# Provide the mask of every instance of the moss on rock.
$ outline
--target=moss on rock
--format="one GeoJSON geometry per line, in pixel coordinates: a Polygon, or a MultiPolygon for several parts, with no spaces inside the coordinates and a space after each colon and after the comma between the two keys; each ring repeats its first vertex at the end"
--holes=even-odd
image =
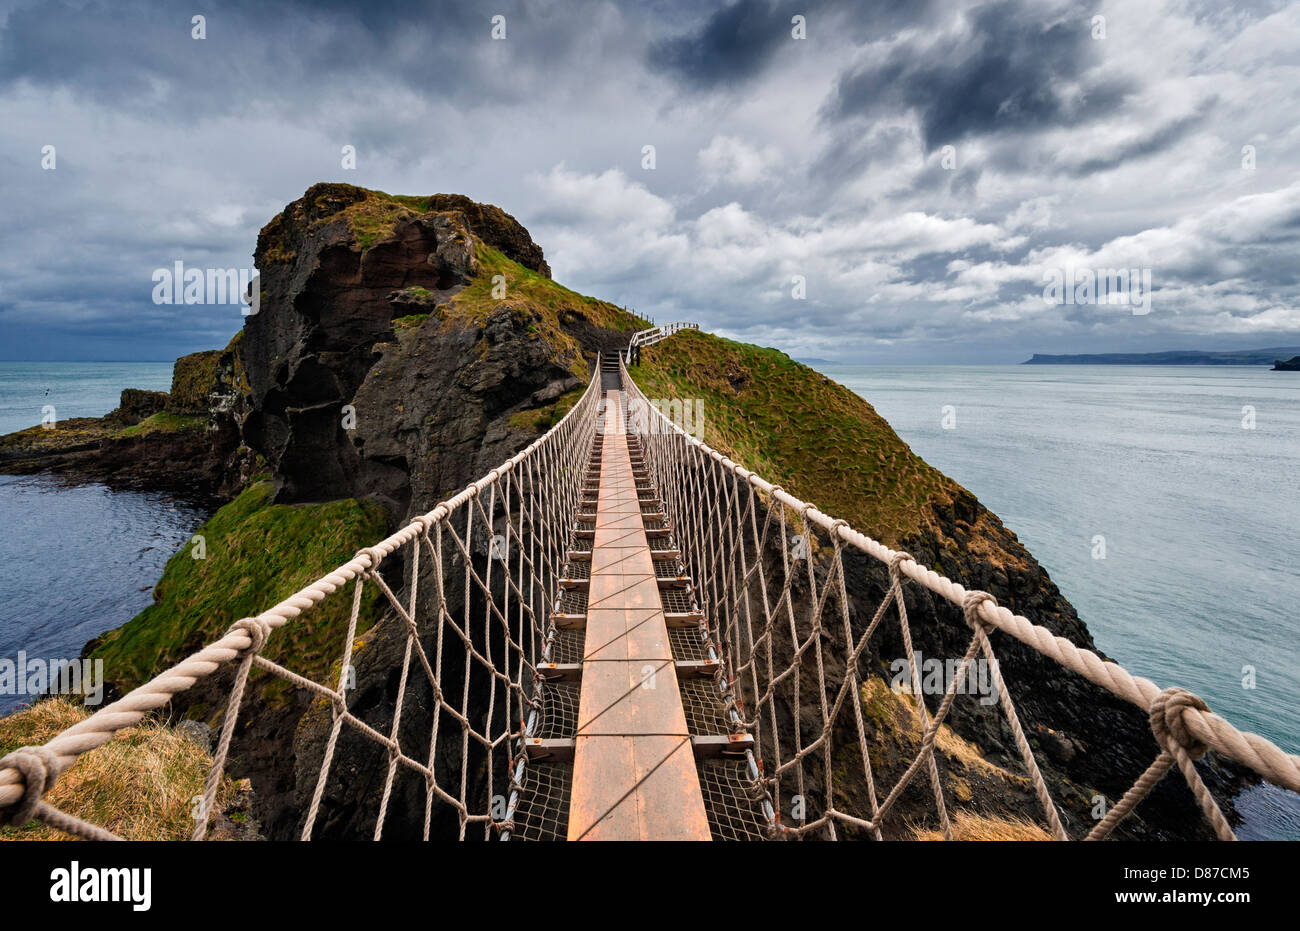
{"type": "Polygon", "coordinates": [[[575,292],[510,258],[490,245],[479,243],[477,247],[478,275],[443,308],[447,318],[468,320],[479,325],[489,324],[493,314],[506,311],[554,348],[556,357],[570,360],[570,371],[585,382],[589,375],[578,340],[569,330],[579,318],[596,328],[623,332],[629,336],[648,325],[647,321],[614,304],[575,292]]]}
{"type": "Polygon", "coordinates": [[[121,437],[132,437],[202,430],[206,425],[206,416],[179,415],[165,410],[156,413],[134,425],[125,428],[115,435],[121,437]]]}
{"type": "Polygon", "coordinates": [[[217,386],[218,364],[222,354],[222,350],[210,350],[180,357],[174,365],[172,386],[167,406],[168,412],[178,415],[207,415],[210,408],[210,395],[217,386]]]}

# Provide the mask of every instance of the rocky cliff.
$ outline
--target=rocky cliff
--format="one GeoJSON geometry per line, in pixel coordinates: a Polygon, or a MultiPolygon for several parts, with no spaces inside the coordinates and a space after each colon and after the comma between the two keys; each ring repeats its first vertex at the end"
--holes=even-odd
{"type": "Polygon", "coordinates": [[[185,356],[175,362],[171,392],[155,392],[129,388],[122,391],[119,407],[101,418],[73,418],[30,428],[0,437],[0,471],[10,474],[49,473],[74,481],[99,481],[114,487],[166,490],[199,502],[213,505],[229,499],[244,485],[256,464],[254,454],[241,444],[239,423],[230,415],[241,395],[237,385],[243,380],[237,353],[238,338],[226,349],[185,356]]]}
{"type": "Polygon", "coordinates": [[[247,444],[264,455],[282,485],[278,501],[369,495],[382,499],[396,517],[408,514],[413,501],[423,509],[511,455],[531,432],[511,416],[542,407],[584,383],[595,351],[621,344],[641,323],[612,305],[582,297],[553,283],[541,250],[517,222],[501,210],[452,195],[399,199],[340,184],[317,185],[268,224],[259,237],[256,258],[262,281],[262,309],[246,325],[244,339],[250,410],[242,431],[247,444]]]}

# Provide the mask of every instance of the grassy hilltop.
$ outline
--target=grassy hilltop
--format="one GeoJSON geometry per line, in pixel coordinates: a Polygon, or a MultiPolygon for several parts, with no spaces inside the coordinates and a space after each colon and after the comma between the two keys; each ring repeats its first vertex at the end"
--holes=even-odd
{"type": "Polygon", "coordinates": [[[856,528],[894,547],[914,535],[927,523],[933,504],[950,504],[961,487],[915,455],[871,405],[855,393],[775,349],[736,342],[699,331],[686,330],[643,350],[640,365],[632,370],[632,377],[648,397],[703,399],[704,442],[827,513],[847,520],[856,528]]]}

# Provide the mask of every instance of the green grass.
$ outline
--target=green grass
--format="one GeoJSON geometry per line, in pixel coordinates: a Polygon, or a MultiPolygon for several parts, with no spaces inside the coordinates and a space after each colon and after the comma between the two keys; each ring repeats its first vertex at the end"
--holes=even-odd
{"type": "MultiPolygon", "coordinates": [[[[263,481],[252,485],[222,508],[196,532],[205,538],[206,559],[194,559],[192,542],[169,559],[150,606],[125,625],[106,634],[91,655],[104,660],[105,678],[126,689],[132,688],[221,635],[236,620],[260,613],[349,559],[361,547],[382,539],[388,533],[385,511],[374,502],[346,498],[321,504],[272,505],[273,484],[263,481]]],[[[262,655],[320,682],[341,654],[352,598],[350,590],[339,592],[273,633],[262,655]]],[[[254,669],[253,679],[262,683],[254,692],[263,702],[278,703],[290,687],[280,679],[269,680],[254,669]]],[[[369,628],[381,613],[377,589],[366,586],[358,632],[369,628]]]]}
{"type": "Polygon", "coordinates": [[[363,252],[392,234],[399,222],[416,216],[425,211],[413,209],[401,200],[380,192],[370,192],[370,196],[342,210],[363,252]]]}
{"type": "Polygon", "coordinates": [[[892,546],[907,539],[930,521],[932,504],[950,502],[960,487],[916,456],[869,403],[853,392],[779,352],[687,330],[643,351],[641,362],[630,374],[649,398],[699,398],[704,401],[704,441],[805,501],[892,546]]]}
{"type": "Polygon", "coordinates": [[[177,433],[205,429],[207,422],[206,416],[177,415],[165,410],[156,413],[134,425],[123,429],[117,435],[122,437],[143,436],[153,434],[177,433]]]}
{"type": "Polygon", "coordinates": [[[392,324],[395,329],[412,329],[417,328],[429,318],[430,313],[417,314],[409,315],[393,319],[392,324]]]}
{"type": "Polygon", "coordinates": [[[583,385],[557,398],[553,404],[539,408],[521,411],[510,416],[509,423],[515,428],[542,434],[556,425],[581,398],[587,387],[583,385]]]}
{"type": "Polygon", "coordinates": [[[433,200],[432,196],[404,195],[389,195],[382,192],[376,192],[419,213],[429,212],[432,208],[433,200]]]}
{"type": "Polygon", "coordinates": [[[479,273],[475,280],[452,299],[452,306],[464,316],[481,321],[493,310],[504,303],[521,304],[536,310],[545,322],[559,324],[571,319],[574,313],[580,313],[596,325],[631,333],[649,326],[647,321],[611,303],[580,294],[512,260],[496,249],[481,243],[476,244],[479,273]],[[506,297],[499,299],[493,296],[493,278],[498,275],[505,277],[506,297]]]}
{"type": "Polygon", "coordinates": [[[648,326],[647,321],[611,303],[580,294],[512,260],[498,250],[476,241],[476,254],[479,267],[477,278],[455,295],[445,309],[447,317],[469,320],[480,325],[498,308],[507,307],[538,336],[546,339],[554,349],[557,358],[569,360],[571,372],[584,381],[589,377],[579,343],[565,328],[586,319],[593,326],[621,331],[629,335],[648,326]],[[500,298],[493,296],[495,276],[504,278],[505,296],[500,298]]]}
{"type": "Polygon", "coordinates": [[[435,295],[425,287],[419,286],[412,286],[399,292],[399,298],[404,298],[409,301],[421,303],[432,303],[435,299],[435,295]]]}

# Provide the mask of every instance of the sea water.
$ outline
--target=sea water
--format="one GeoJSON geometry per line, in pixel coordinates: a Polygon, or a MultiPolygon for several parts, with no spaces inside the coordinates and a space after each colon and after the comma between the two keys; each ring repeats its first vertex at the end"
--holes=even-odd
{"type": "MultiPolygon", "coordinates": [[[[152,590],[168,558],[187,540],[206,515],[201,507],[166,494],[112,490],[100,484],[71,485],[50,477],[0,475],[0,659],[16,660],[19,652],[45,661],[77,659],[86,641],[129,620],[152,601],[152,590]]],[[[0,434],[39,424],[44,405],[54,405],[56,421],[74,417],[101,416],[117,406],[122,388],[169,389],[172,364],[138,363],[0,363],[0,434]]],[[[27,702],[27,696],[0,694],[0,715],[27,702]]]]}

